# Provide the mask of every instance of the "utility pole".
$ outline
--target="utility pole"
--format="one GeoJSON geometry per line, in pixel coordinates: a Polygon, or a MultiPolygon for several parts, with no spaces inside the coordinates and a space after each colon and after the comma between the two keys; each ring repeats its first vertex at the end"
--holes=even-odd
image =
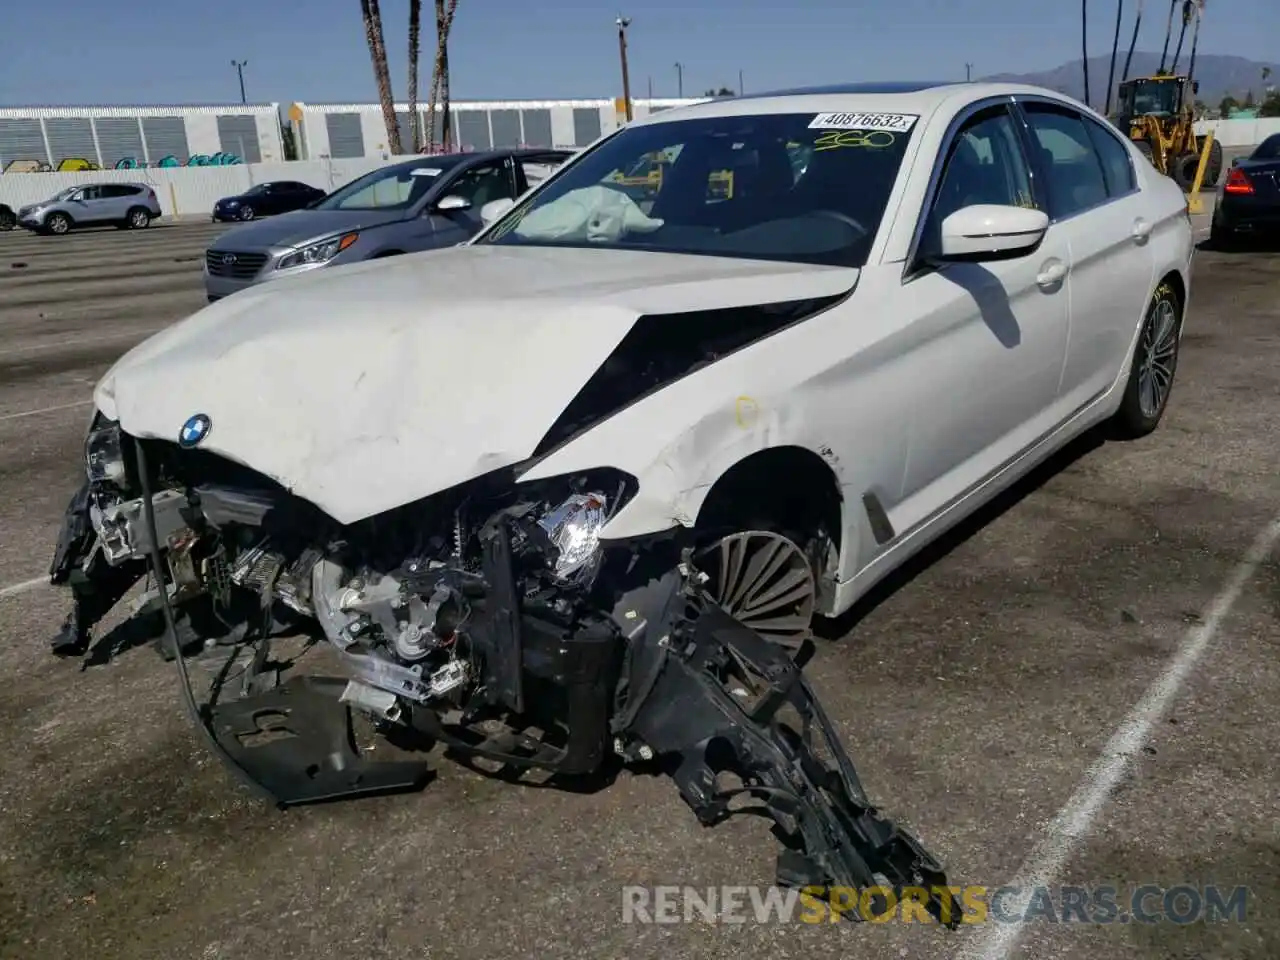
{"type": "Polygon", "coordinates": [[[744,87],[743,76],[743,71],[739,68],[738,74],[739,82],[738,95],[741,96],[745,93],[744,87]]]}
{"type": "Polygon", "coordinates": [[[623,84],[623,95],[625,107],[625,116],[629,123],[633,118],[631,97],[630,95],[629,76],[627,60],[627,48],[625,31],[631,22],[630,18],[623,18],[620,13],[616,20],[618,28],[619,49],[623,84]]]}
{"type": "Polygon", "coordinates": [[[973,63],[965,63],[966,77],[966,82],[971,81],[972,69],[973,63]]]}
{"type": "Polygon", "coordinates": [[[652,102],[653,96],[653,83],[651,75],[647,78],[648,84],[647,88],[648,92],[648,99],[652,102]]]}
{"type": "Polygon", "coordinates": [[[683,67],[681,63],[678,62],[674,65],[677,72],[678,86],[678,98],[683,98],[683,67]]]}
{"type": "Polygon", "coordinates": [[[242,104],[247,104],[243,72],[243,68],[247,65],[247,61],[241,61],[231,60],[232,66],[236,68],[238,74],[241,99],[242,104]]]}

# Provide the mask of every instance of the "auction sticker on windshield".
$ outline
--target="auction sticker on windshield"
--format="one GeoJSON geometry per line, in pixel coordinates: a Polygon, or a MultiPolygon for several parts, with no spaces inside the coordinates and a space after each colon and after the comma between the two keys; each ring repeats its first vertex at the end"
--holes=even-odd
{"type": "Polygon", "coordinates": [[[440,175],[442,171],[437,168],[416,168],[410,171],[410,176],[435,177],[440,175]]]}
{"type": "Polygon", "coordinates": [[[909,132],[919,115],[884,113],[824,113],[816,116],[808,125],[809,129],[855,129],[877,131],[909,132]]]}

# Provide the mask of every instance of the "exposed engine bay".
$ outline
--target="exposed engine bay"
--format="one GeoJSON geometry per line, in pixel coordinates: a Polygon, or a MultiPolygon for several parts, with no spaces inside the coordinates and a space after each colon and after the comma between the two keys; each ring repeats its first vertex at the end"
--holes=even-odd
{"type": "MultiPolygon", "coordinates": [[[[801,672],[814,647],[807,640],[796,654],[771,643],[724,612],[709,595],[683,528],[644,541],[601,541],[600,530],[635,492],[632,478],[612,470],[522,484],[508,468],[345,528],[267,477],[223,458],[177,444],[132,438],[99,415],[86,442],[87,482],[71,503],[51,570],[53,583],[71,583],[76,604],[60,639],[69,653],[82,651],[92,626],[150,570],[190,710],[214,749],[240,777],[280,806],[422,787],[430,775],[425,761],[374,762],[353,747],[352,717],[361,715],[385,736],[442,745],[473,760],[567,776],[592,776],[609,763],[662,763],[701,822],[711,825],[738,811],[730,805],[740,795],[761,802],[784,840],[776,880],[820,895],[831,888],[924,888],[932,915],[952,926],[961,915],[940,865],[914,838],[885,819],[870,803],[832,725],[801,672]],[[251,651],[250,667],[263,668],[276,638],[291,632],[328,646],[342,668],[340,677],[279,677],[262,670],[228,699],[221,689],[197,706],[186,667],[191,644],[179,638],[179,615],[196,609],[251,651]]],[[[213,642],[196,631],[196,651],[213,642]]]]}

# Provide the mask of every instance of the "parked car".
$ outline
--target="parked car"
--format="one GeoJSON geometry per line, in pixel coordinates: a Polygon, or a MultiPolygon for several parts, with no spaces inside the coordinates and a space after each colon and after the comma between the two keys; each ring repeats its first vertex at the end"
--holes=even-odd
{"type": "Polygon", "coordinates": [[[17,226],[17,217],[13,209],[6,204],[0,203],[0,231],[11,231],[17,226]]]}
{"type": "Polygon", "coordinates": [[[500,198],[513,199],[546,175],[546,167],[561,165],[573,151],[523,149],[425,157],[381,168],[355,180],[307,208],[231,229],[216,239],[206,252],[204,282],[210,302],[262,281],[279,279],[325,267],[455,245],[473,236],[483,225],[478,211],[486,203],[500,198]]]}
{"type": "MultiPolygon", "coordinates": [[[[800,844],[780,873],[802,884],[864,887],[884,877],[938,891],[942,871],[919,845],[876,820],[846,774],[818,773],[801,733],[784,737],[773,719],[808,655],[814,617],[840,615],[902,563],[1083,432],[1103,423],[1118,437],[1145,436],[1159,425],[1170,397],[1191,280],[1192,228],[1183,193],[1098,113],[1053,91],[1017,83],[842,87],[709,101],[635,120],[578,155],[464,245],[275,282],[209,307],[131,350],[96,385],[83,488],[70,505],[52,572],[81,598],[58,640],[69,648],[148,568],[169,569],[179,615],[205,603],[250,629],[278,614],[333,645],[348,674],[341,700],[381,722],[502,761],[586,773],[612,749],[626,758],[664,756],[703,823],[717,815],[716,770],[739,770],[800,844]],[[642,204],[614,185],[643,155],[681,147],[642,204]],[[729,168],[735,183],[721,195],[712,178],[729,168]]],[[[296,731],[319,711],[266,685],[208,730],[230,762],[280,796],[297,788],[328,796],[376,784],[327,756],[338,740],[296,731]],[[277,765],[237,740],[268,709],[293,713],[277,765]]],[[[479,207],[481,191],[441,170],[390,175],[398,210],[479,207]]],[[[339,194],[371,208],[372,187],[339,194]]]]}
{"type": "Polygon", "coordinates": [[[63,235],[72,229],[85,226],[114,225],[121,229],[144,229],[163,214],[154,189],[147,184],[110,182],[79,185],[66,188],[45,201],[21,208],[17,214],[20,225],[34,232],[63,235]]]}
{"type": "Polygon", "coordinates": [[[212,221],[249,221],[259,217],[277,215],[302,209],[320,200],[326,195],[324,191],[304,183],[293,181],[276,181],[256,185],[239,195],[220,199],[215,203],[212,213],[212,221]]]}
{"type": "Polygon", "coordinates": [[[1211,221],[1210,245],[1220,249],[1231,248],[1243,235],[1280,234],[1280,134],[1273,134],[1265,139],[1248,157],[1238,158],[1229,169],[1219,190],[1211,221]]]}

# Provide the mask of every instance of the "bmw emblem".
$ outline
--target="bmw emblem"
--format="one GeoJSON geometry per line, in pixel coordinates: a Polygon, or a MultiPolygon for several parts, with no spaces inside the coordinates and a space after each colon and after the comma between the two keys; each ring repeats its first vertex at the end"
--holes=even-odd
{"type": "Polygon", "coordinates": [[[178,440],[179,446],[183,448],[192,448],[198,445],[206,438],[212,427],[211,419],[206,414],[196,414],[191,417],[182,425],[178,440]]]}

